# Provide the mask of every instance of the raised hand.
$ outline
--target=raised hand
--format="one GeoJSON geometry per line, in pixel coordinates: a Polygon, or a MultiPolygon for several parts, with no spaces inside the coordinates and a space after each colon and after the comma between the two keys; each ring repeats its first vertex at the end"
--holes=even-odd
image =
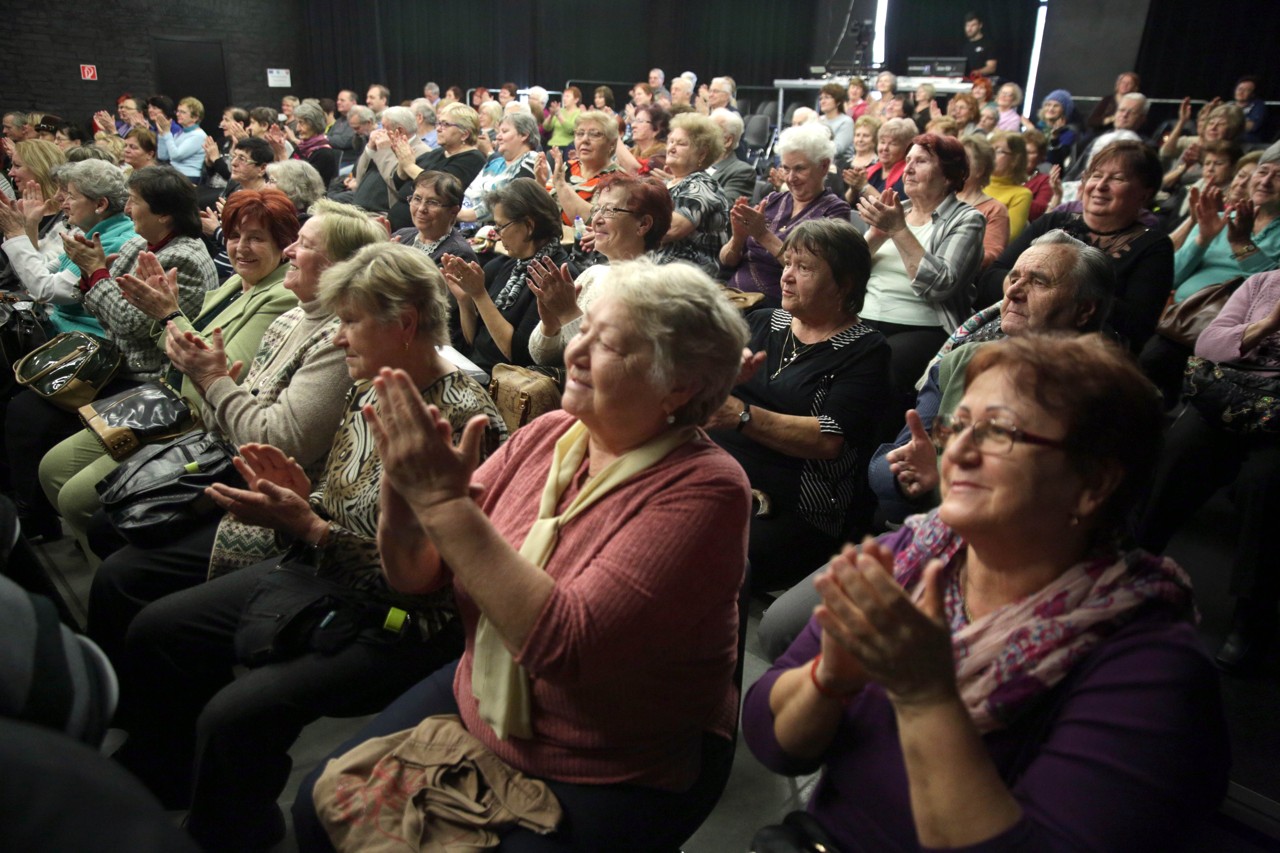
{"type": "Polygon", "coordinates": [[[917,412],[912,408],[906,412],[906,423],[910,431],[911,437],[908,443],[889,452],[886,458],[903,494],[910,498],[916,498],[929,493],[938,487],[939,479],[937,451],[917,412]]]}
{"type": "Polygon", "coordinates": [[[443,273],[447,284],[456,297],[461,301],[472,299],[483,294],[485,290],[484,271],[477,263],[468,261],[453,255],[445,255],[443,259],[443,273]]]}
{"type": "Polygon", "coordinates": [[[304,541],[317,542],[327,524],[311,508],[307,499],[309,482],[297,464],[271,445],[243,445],[241,455],[233,460],[248,486],[245,490],[218,483],[205,490],[206,494],[218,505],[242,522],[277,530],[304,541]],[[300,481],[308,484],[302,491],[294,488],[300,481]]]}
{"type": "Polygon", "coordinates": [[[235,460],[238,468],[252,489],[265,480],[306,499],[312,490],[311,482],[298,462],[273,445],[258,443],[251,443],[240,446],[240,456],[235,460]]]}
{"type": "Polygon", "coordinates": [[[99,110],[94,115],[94,123],[98,130],[113,134],[117,133],[116,124],[111,114],[105,110],[99,110]]]}
{"type": "Polygon", "coordinates": [[[552,167],[551,178],[553,185],[559,187],[565,183],[564,166],[564,155],[560,148],[551,148],[552,160],[552,167]]]}
{"type": "Polygon", "coordinates": [[[278,125],[273,125],[268,128],[266,135],[266,139],[275,154],[275,160],[281,161],[287,158],[286,147],[286,141],[283,129],[278,125]]]}
{"type": "Polygon", "coordinates": [[[905,211],[895,191],[887,187],[878,197],[869,198],[863,197],[858,201],[857,210],[862,219],[872,227],[889,236],[906,227],[905,211]]]}
{"type": "Polygon", "coordinates": [[[541,184],[545,186],[550,183],[550,167],[545,153],[539,152],[536,159],[535,168],[535,179],[541,184]]]}
{"type": "Polygon", "coordinates": [[[221,157],[221,153],[216,142],[212,137],[206,136],[202,147],[205,155],[205,163],[212,165],[221,157]]]}
{"type": "Polygon", "coordinates": [[[166,353],[174,367],[190,378],[203,391],[223,377],[237,378],[244,366],[243,362],[237,361],[228,368],[221,328],[214,329],[208,341],[194,332],[181,330],[171,322],[166,329],[165,347],[166,353]]]}
{"type": "Polygon", "coordinates": [[[566,265],[558,266],[546,257],[533,261],[529,268],[529,287],[536,297],[538,311],[546,334],[555,335],[562,326],[581,315],[577,302],[581,287],[576,285],[566,265]]]}
{"type": "Polygon", "coordinates": [[[1200,193],[1197,200],[1196,215],[1199,231],[1197,239],[1201,246],[1206,246],[1221,233],[1226,224],[1226,217],[1222,215],[1223,204],[1221,190],[1215,186],[1206,189],[1200,193]]]}
{"type": "Polygon", "coordinates": [[[0,193],[0,232],[6,238],[17,237],[26,234],[26,221],[18,207],[18,203],[10,200],[0,193]]]}
{"type": "Polygon", "coordinates": [[[219,218],[217,214],[207,208],[201,208],[199,214],[203,234],[208,237],[212,237],[220,225],[219,218]]]}
{"type": "Polygon", "coordinates": [[[91,240],[80,234],[69,235],[64,233],[62,237],[65,252],[70,260],[79,268],[84,275],[90,275],[99,269],[108,269],[106,256],[101,244],[100,235],[94,234],[91,240]]]}
{"type": "Polygon", "coordinates": [[[153,319],[158,320],[180,310],[178,299],[177,267],[165,272],[153,254],[144,251],[139,256],[134,273],[122,275],[116,279],[122,295],[128,303],[153,319]]]}
{"type": "Polygon", "coordinates": [[[1251,199],[1246,198],[1234,206],[1234,216],[1228,216],[1224,217],[1228,234],[1228,241],[1233,244],[1248,244],[1252,239],[1256,211],[1251,199]]]}
{"type": "Polygon", "coordinates": [[[749,236],[755,238],[758,242],[763,239],[767,231],[766,221],[763,213],[765,203],[763,199],[758,205],[754,207],[744,201],[741,205],[735,204],[730,214],[731,224],[736,232],[739,227],[749,236]]]}

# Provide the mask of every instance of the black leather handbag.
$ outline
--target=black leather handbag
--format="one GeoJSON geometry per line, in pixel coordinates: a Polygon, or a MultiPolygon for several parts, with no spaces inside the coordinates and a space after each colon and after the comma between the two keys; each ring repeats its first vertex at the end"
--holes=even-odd
{"type": "Polygon", "coordinates": [[[245,482],[233,465],[234,448],[214,433],[200,431],[189,433],[167,443],[146,445],[99,482],[96,487],[104,510],[120,534],[131,544],[145,548],[156,547],[194,529],[219,508],[205,494],[205,489],[215,483],[225,483],[245,489],[245,482]]]}
{"type": "Polygon", "coordinates": [[[166,441],[183,434],[196,426],[196,418],[186,400],[167,384],[160,381],[153,381],[87,404],[79,409],[79,415],[86,428],[92,432],[113,459],[119,461],[127,458],[143,445],[166,441]]]}

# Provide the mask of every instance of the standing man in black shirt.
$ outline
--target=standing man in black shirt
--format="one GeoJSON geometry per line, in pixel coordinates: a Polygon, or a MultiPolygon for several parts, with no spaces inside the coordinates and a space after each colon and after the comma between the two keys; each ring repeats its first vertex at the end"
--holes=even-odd
{"type": "Polygon", "coordinates": [[[976,12],[970,11],[965,15],[964,29],[967,40],[964,50],[966,61],[966,76],[977,74],[993,79],[997,73],[997,51],[989,41],[983,37],[983,22],[976,12]]]}

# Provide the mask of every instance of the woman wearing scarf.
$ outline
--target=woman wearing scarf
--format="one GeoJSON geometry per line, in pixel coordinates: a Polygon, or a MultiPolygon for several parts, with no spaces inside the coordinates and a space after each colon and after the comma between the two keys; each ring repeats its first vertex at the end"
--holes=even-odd
{"type": "Polygon", "coordinates": [[[775,771],[791,774],[824,769],[807,811],[842,849],[1115,850],[1174,848],[1225,793],[1229,753],[1215,674],[1196,636],[1191,590],[1183,572],[1169,560],[1118,548],[1118,534],[1158,460],[1161,419],[1156,392],[1121,350],[1091,334],[1077,339],[1024,336],[985,346],[969,364],[965,396],[951,417],[939,421],[943,502],[936,512],[910,517],[901,530],[844,550],[815,581],[823,600],[802,635],[751,690],[744,711],[744,732],[754,753],[775,771]]]}
{"type": "Polygon", "coordinates": [[[293,117],[296,124],[296,134],[298,141],[294,151],[294,157],[304,160],[312,165],[320,175],[322,181],[325,187],[337,176],[339,165],[339,154],[331,145],[324,131],[327,124],[324,113],[318,105],[303,103],[294,108],[293,117]]]}
{"type": "MultiPolygon", "coordinates": [[[[452,256],[445,258],[443,269],[447,283],[458,302],[457,316],[461,331],[455,329],[455,345],[461,343],[468,358],[488,373],[499,362],[527,366],[535,364],[528,347],[530,337],[539,320],[536,297],[528,286],[530,265],[537,259],[546,258],[557,266],[569,263],[569,256],[560,243],[562,232],[559,212],[553,199],[534,179],[518,178],[485,198],[492,213],[493,226],[506,251],[489,262],[483,269],[477,264],[452,256]]],[[[570,270],[575,278],[580,271],[570,263],[570,270]]]]}
{"type": "MultiPolygon", "coordinates": [[[[474,468],[479,422],[469,423],[458,453],[447,447],[448,430],[399,374],[384,370],[376,383],[383,406],[371,421],[384,468],[380,538],[388,583],[404,592],[422,592],[452,582],[467,640],[463,657],[406,693],[340,751],[445,713],[505,765],[552,794],[565,818],[545,840],[529,829],[487,825],[506,849],[675,850],[710,812],[727,777],[737,691],[733,679],[750,494],[743,471],[697,427],[723,402],[738,373],[747,332],[744,322],[707,276],[685,264],[660,267],[639,259],[614,265],[565,355],[569,370],[562,411],[546,414],[520,430],[479,469],[474,468]]],[[[389,813],[397,828],[405,807],[379,809],[377,801],[354,789],[369,808],[346,810],[332,798],[334,776],[304,784],[293,812],[301,850],[362,849],[362,835],[389,813]]],[[[337,779],[351,793],[354,777],[337,779]]]]}

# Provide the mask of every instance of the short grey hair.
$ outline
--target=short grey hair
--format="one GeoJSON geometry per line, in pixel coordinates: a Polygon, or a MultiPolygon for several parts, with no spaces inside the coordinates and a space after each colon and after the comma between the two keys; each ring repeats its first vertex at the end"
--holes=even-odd
{"type": "Polygon", "coordinates": [[[711,112],[711,117],[720,127],[724,133],[732,137],[733,145],[726,145],[726,149],[736,147],[744,132],[745,128],[744,122],[740,115],[726,108],[717,108],[711,112]]]}
{"type": "Polygon", "coordinates": [[[108,203],[105,216],[109,217],[123,212],[128,198],[127,182],[123,172],[117,167],[106,161],[95,159],[89,159],[59,167],[58,178],[67,184],[73,184],[82,195],[94,201],[105,199],[108,203]]]}
{"type": "Polygon", "coordinates": [[[905,144],[909,144],[912,139],[920,133],[918,127],[912,119],[903,117],[890,119],[884,122],[881,126],[878,133],[878,139],[883,139],[886,134],[905,144]]]}
{"type": "Polygon", "coordinates": [[[1090,302],[1096,305],[1094,313],[1080,331],[1085,332],[1097,331],[1102,328],[1112,309],[1117,282],[1113,263],[1102,251],[1070,235],[1062,229],[1054,229],[1033,240],[1030,245],[1035,246],[1063,245],[1071,247],[1076,253],[1076,260],[1068,274],[1075,287],[1074,300],[1076,304],[1090,302]]]}
{"type": "Polygon", "coordinates": [[[311,128],[315,135],[324,134],[327,123],[323,110],[319,106],[303,102],[294,107],[293,119],[298,122],[304,122],[311,128]]]}
{"type": "Polygon", "coordinates": [[[353,118],[358,119],[360,124],[364,124],[372,122],[376,119],[372,110],[363,105],[354,105],[347,111],[346,116],[349,124],[353,118]]]}
{"type": "Polygon", "coordinates": [[[449,340],[447,325],[449,310],[444,277],[432,259],[424,252],[402,244],[380,242],[363,247],[348,259],[334,265],[321,276],[319,298],[323,309],[332,315],[349,308],[384,324],[395,321],[407,308],[413,307],[418,313],[418,329],[434,345],[448,344],[449,340]]]}
{"type": "Polygon", "coordinates": [[[504,116],[499,124],[508,124],[520,137],[524,138],[529,148],[535,151],[540,149],[540,131],[538,123],[527,109],[523,112],[514,112],[504,116]]]}
{"type": "Polygon", "coordinates": [[[416,135],[417,125],[413,112],[407,108],[399,106],[395,106],[386,108],[381,115],[382,126],[393,125],[401,129],[412,137],[416,135]]]}
{"type": "Polygon", "coordinates": [[[426,98],[418,98],[413,101],[410,108],[416,119],[419,119],[424,125],[434,126],[436,122],[436,110],[426,98]]]}
{"type": "Polygon", "coordinates": [[[696,387],[692,397],[681,409],[673,413],[677,426],[701,425],[724,403],[736,381],[749,332],[740,311],[723,296],[720,287],[701,269],[683,261],[660,266],[644,257],[636,260],[610,264],[604,278],[598,284],[597,304],[606,297],[618,300],[639,339],[649,341],[653,348],[651,378],[656,387],[669,390],[687,382],[696,387]]]}
{"type": "Polygon", "coordinates": [[[305,211],[315,202],[325,195],[323,180],[316,168],[306,161],[294,159],[269,163],[266,171],[273,183],[291,200],[298,211],[305,211]]]}
{"type": "Polygon", "coordinates": [[[1143,115],[1147,114],[1149,106],[1148,98],[1140,93],[1135,92],[1122,95],[1117,103],[1121,103],[1127,101],[1135,102],[1143,115]]]}
{"type": "Polygon", "coordinates": [[[440,89],[439,84],[433,81],[428,81],[424,87],[424,93],[428,93],[435,96],[440,96],[440,89]]]}
{"type": "Polygon", "coordinates": [[[835,145],[825,127],[813,125],[803,125],[785,129],[780,136],[776,150],[780,157],[790,153],[800,153],[816,166],[823,161],[831,161],[835,154],[835,145]]]}
{"type": "Polygon", "coordinates": [[[545,105],[549,97],[549,94],[545,88],[540,86],[532,86],[527,89],[527,96],[536,100],[537,100],[545,105]]]}
{"type": "Polygon", "coordinates": [[[1022,88],[1017,84],[1013,82],[1005,82],[998,88],[1001,90],[1008,88],[1012,89],[1014,96],[1014,107],[1020,106],[1023,103],[1024,95],[1022,88]]]}

